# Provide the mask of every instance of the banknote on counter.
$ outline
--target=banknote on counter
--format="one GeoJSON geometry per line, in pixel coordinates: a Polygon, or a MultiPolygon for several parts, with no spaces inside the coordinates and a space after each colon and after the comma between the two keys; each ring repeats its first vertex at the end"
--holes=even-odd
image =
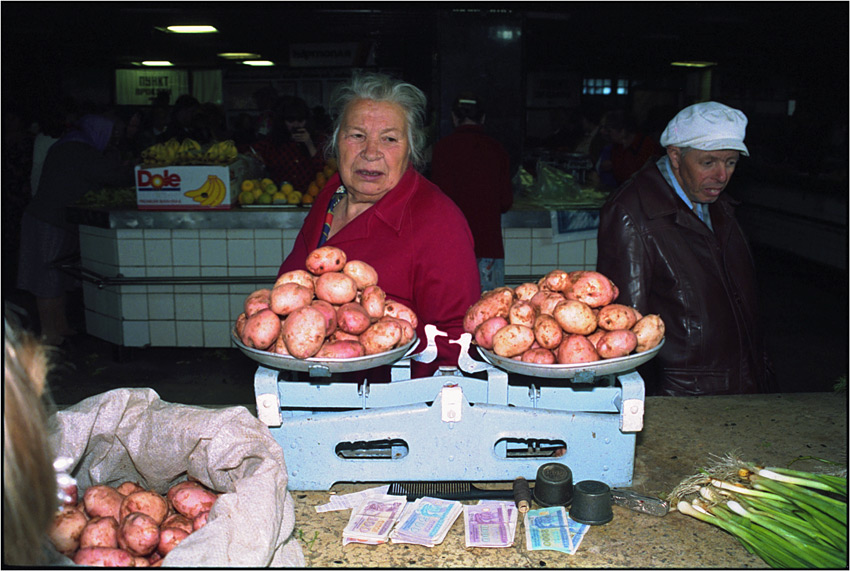
{"type": "Polygon", "coordinates": [[[517,519],[517,509],[513,502],[501,501],[480,501],[478,505],[464,505],[464,526],[466,547],[510,547],[514,542],[517,519]]]}
{"type": "Polygon", "coordinates": [[[445,538],[448,532],[463,510],[463,505],[458,501],[438,499],[438,498],[423,497],[416,500],[407,508],[401,516],[398,523],[389,536],[392,543],[410,543],[432,547],[441,543],[445,538]]]}
{"type": "Polygon", "coordinates": [[[575,554],[583,538],[590,526],[586,524],[580,524],[568,518],[566,510],[562,506],[527,511],[524,520],[527,549],[532,550],[553,550],[571,554],[575,554]]]}
{"type": "Polygon", "coordinates": [[[405,496],[382,495],[367,496],[357,507],[353,509],[348,522],[343,531],[343,546],[352,543],[379,544],[386,543],[390,533],[406,505],[407,501],[405,496]]]}

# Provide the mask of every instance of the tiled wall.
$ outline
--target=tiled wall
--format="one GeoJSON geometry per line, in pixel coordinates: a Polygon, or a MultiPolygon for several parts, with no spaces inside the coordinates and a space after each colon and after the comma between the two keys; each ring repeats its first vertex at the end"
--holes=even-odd
{"type": "MultiPolygon", "coordinates": [[[[84,268],[100,276],[153,278],[213,276],[222,278],[252,276],[266,277],[260,281],[244,284],[152,284],[99,286],[88,282],[83,283],[87,332],[93,336],[127,347],[231,347],[230,332],[234,321],[241,311],[246,296],[257,289],[272,286],[281,262],[290,251],[298,229],[209,229],[205,230],[129,229],[104,229],[81,225],[80,232],[82,263],[84,268]]],[[[595,269],[596,239],[556,242],[552,240],[551,228],[505,228],[504,233],[506,256],[506,278],[521,276],[537,279],[552,269],[595,269]]]]}

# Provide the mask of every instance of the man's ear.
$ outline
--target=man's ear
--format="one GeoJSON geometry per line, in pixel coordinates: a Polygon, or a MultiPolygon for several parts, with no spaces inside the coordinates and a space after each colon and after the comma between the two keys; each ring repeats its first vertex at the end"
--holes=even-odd
{"type": "Polygon", "coordinates": [[[677,147],[670,145],[666,147],[668,157],[671,163],[671,168],[678,170],[680,165],[681,159],[681,150],[677,147]]]}

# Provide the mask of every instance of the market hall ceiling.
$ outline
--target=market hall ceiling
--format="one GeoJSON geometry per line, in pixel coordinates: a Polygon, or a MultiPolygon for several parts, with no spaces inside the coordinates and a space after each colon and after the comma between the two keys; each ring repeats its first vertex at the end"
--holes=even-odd
{"type": "Polygon", "coordinates": [[[117,67],[145,59],[170,59],[185,67],[215,67],[223,63],[215,54],[220,51],[251,51],[273,60],[286,61],[290,44],[365,41],[377,42],[384,50],[409,50],[416,45],[435,45],[439,18],[460,11],[471,17],[518,20],[523,18],[527,61],[548,65],[587,66],[594,68],[633,70],[661,65],[675,58],[708,59],[725,63],[779,71],[796,65],[806,69],[830,69],[823,57],[835,46],[846,70],[847,3],[728,3],[720,2],[636,3],[495,3],[491,9],[481,9],[479,3],[408,3],[396,4],[354,3],[214,2],[210,3],[136,2],[2,2],[4,60],[12,53],[38,63],[45,62],[117,67]],[[182,36],[156,30],[170,24],[210,23],[222,30],[218,35],[182,36]]]}

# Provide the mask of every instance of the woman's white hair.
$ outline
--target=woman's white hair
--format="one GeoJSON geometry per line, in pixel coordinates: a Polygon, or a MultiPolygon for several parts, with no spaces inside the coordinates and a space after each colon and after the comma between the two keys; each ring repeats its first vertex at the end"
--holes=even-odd
{"type": "Polygon", "coordinates": [[[410,152],[410,160],[415,168],[421,169],[425,163],[424,153],[426,142],[426,135],[424,130],[427,100],[425,94],[415,86],[384,74],[371,73],[355,73],[350,80],[336,89],[331,98],[330,105],[330,113],[334,120],[333,136],[328,140],[326,153],[338,158],[338,137],[342,121],[348,108],[353,102],[364,99],[398,104],[403,110],[407,126],[407,136],[410,152]]]}

